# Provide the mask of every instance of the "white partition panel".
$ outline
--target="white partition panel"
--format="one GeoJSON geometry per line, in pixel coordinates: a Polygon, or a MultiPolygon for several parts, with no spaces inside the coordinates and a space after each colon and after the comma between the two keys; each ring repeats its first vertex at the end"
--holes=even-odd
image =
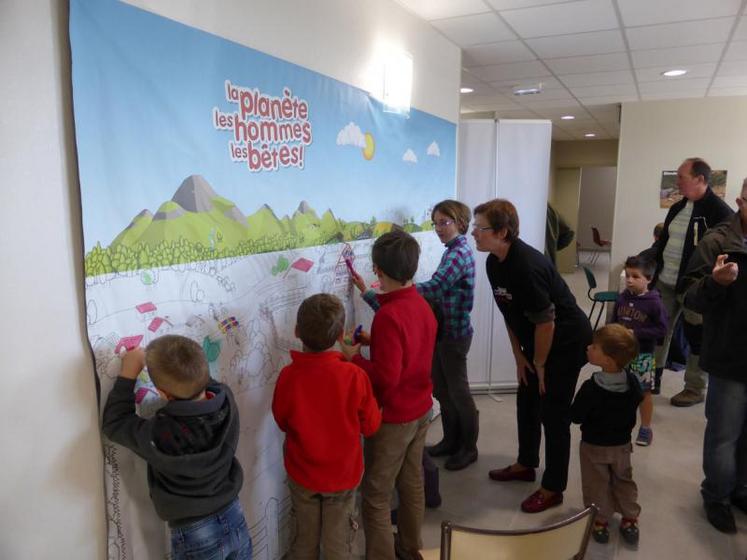
{"type": "MultiPolygon", "coordinates": [[[[520,220],[521,239],[542,251],[544,246],[551,138],[551,123],[547,121],[523,120],[471,120],[460,122],[458,156],[458,198],[472,208],[482,202],[498,197],[509,199],[516,205],[520,220]]],[[[485,254],[476,253],[477,269],[475,300],[472,318],[475,333],[468,359],[469,379],[473,389],[513,390],[516,386],[516,370],[503,318],[495,305],[485,271],[485,254]]]]}

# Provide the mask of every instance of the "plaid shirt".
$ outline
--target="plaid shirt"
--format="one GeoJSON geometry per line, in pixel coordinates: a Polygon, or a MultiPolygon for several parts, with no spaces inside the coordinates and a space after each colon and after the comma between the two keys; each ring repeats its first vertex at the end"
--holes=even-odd
{"type": "MultiPolygon", "coordinates": [[[[446,244],[446,248],[439,265],[430,280],[416,284],[417,290],[426,298],[432,301],[440,303],[443,314],[442,328],[444,336],[451,339],[461,339],[471,335],[473,331],[470,321],[470,313],[473,307],[475,278],[475,266],[473,254],[465,236],[460,235],[446,244]]],[[[367,290],[362,297],[375,311],[380,307],[374,290],[367,290]]]]}

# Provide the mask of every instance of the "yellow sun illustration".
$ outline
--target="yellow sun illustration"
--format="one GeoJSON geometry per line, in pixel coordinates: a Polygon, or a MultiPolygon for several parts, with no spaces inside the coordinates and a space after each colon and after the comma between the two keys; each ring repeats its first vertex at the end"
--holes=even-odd
{"type": "Polygon", "coordinates": [[[362,149],[362,152],[365,159],[369,161],[373,159],[375,152],[375,142],[373,136],[369,133],[365,133],[365,148],[362,149]]]}

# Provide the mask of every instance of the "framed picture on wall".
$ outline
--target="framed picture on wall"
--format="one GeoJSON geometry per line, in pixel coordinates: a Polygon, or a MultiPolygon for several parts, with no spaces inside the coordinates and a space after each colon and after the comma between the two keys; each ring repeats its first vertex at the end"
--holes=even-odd
{"type": "MultiPolygon", "coordinates": [[[[660,186],[660,208],[668,208],[683,198],[676,184],[677,171],[665,170],[662,174],[660,186]]],[[[724,198],[726,193],[727,170],[712,170],[711,175],[711,187],[717,196],[724,198]]]]}

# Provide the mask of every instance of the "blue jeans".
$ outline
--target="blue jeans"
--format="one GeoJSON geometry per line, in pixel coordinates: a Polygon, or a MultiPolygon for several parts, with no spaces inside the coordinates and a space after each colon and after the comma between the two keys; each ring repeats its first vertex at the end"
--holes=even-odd
{"type": "Polygon", "coordinates": [[[747,383],[710,376],[707,394],[705,410],[707,422],[704,439],[703,460],[704,479],[701,486],[701,491],[704,501],[727,503],[732,496],[744,496],[747,491],[747,383]]]}
{"type": "Polygon", "coordinates": [[[184,526],[171,528],[172,560],[251,560],[252,554],[252,544],[248,529],[240,503],[237,498],[219,512],[184,526]]]}

